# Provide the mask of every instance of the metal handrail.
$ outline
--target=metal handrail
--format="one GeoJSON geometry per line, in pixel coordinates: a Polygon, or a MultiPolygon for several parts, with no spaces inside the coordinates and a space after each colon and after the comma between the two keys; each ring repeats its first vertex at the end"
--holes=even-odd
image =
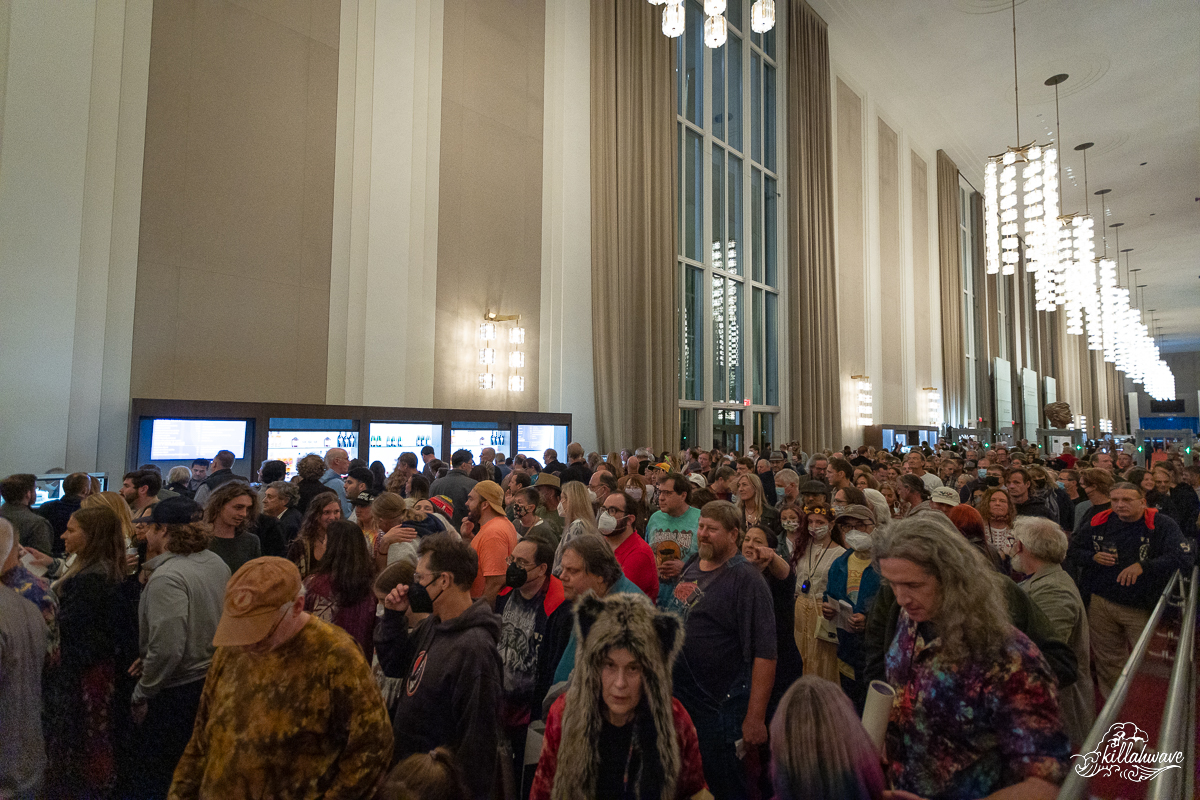
{"type": "MultiPolygon", "coordinates": [[[[1081,753],[1089,753],[1096,750],[1102,738],[1112,725],[1123,705],[1134,676],[1140,667],[1153,635],[1161,619],[1173,590],[1182,577],[1177,570],[1171,577],[1151,614],[1148,622],[1138,639],[1111,692],[1081,748],[1081,753]]],[[[1082,776],[1071,766],[1056,800],[1078,800],[1084,796],[1089,779],[1082,776]]]]}
{"type": "MultiPolygon", "coordinates": [[[[1159,732],[1157,749],[1159,753],[1173,753],[1182,752],[1181,739],[1185,734],[1185,720],[1190,719],[1188,707],[1195,708],[1194,680],[1195,676],[1194,651],[1198,588],[1200,567],[1193,567],[1177,648],[1166,699],[1166,710],[1159,732]]],[[[1185,771],[1191,771],[1185,764],[1179,769],[1166,769],[1151,780],[1147,800],[1172,800],[1179,797],[1185,771]]],[[[1194,741],[1194,735],[1189,737],[1194,741]]]]}

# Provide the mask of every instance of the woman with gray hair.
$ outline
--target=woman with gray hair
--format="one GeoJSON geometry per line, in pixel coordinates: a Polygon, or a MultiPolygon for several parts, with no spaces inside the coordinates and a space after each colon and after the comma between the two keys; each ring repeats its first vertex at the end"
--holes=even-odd
{"type": "Polygon", "coordinates": [[[944,515],[925,513],[895,522],[879,538],[874,553],[882,575],[890,584],[901,610],[895,636],[886,655],[886,679],[897,691],[888,732],[889,771],[894,787],[924,797],[983,797],[1011,785],[1026,798],[1054,798],[1069,765],[1070,743],[1061,726],[1056,680],[1037,647],[1008,621],[1002,580],[977,549],[971,546],[944,515]]]}
{"type": "Polygon", "coordinates": [[[176,493],[176,494],[190,498],[194,497],[194,491],[188,489],[188,483],[191,478],[191,470],[185,466],[176,466],[169,471],[165,488],[176,493]]]}
{"type": "Polygon", "coordinates": [[[1020,517],[1016,523],[1012,560],[1014,569],[1031,576],[1018,584],[1049,620],[1055,638],[1069,645],[1077,659],[1077,680],[1062,690],[1060,702],[1063,725],[1075,748],[1081,746],[1095,719],[1095,704],[1090,665],[1090,644],[1089,625],[1086,610],[1075,582],[1061,566],[1068,550],[1068,539],[1056,522],[1038,517],[1020,517]]]}

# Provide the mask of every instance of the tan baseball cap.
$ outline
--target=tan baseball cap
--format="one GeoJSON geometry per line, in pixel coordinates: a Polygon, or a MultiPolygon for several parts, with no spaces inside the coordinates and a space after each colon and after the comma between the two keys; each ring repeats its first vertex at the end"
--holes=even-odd
{"type": "Polygon", "coordinates": [[[479,497],[491,506],[494,511],[501,516],[505,516],[505,510],[503,504],[503,498],[504,494],[501,488],[496,482],[488,480],[477,483],[474,488],[479,497]]]}
{"type": "Polygon", "coordinates": [[[302,586],[300,574],[295,564],[284,558],[266,556],[249,561],[240,568],[227,583],[222,614],[213,641],[214,646],[247,646],[259,643],[279,620],[281,607],[295,599],[302,586]]]}
{"type": "Polygon", "coordinates": [[[960,504],[960,500],[959,493],[952,488],[943,486],[935,489],[931,492],[931,502],[943,504],[953,507],[960,504]]]}

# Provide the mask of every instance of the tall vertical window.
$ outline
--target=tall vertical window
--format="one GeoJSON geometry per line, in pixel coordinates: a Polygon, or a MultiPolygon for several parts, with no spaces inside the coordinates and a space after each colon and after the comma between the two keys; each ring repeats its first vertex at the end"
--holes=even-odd
{"type": "Polygon", "coordinates": [[[686,0],[686,31],[677,41],[680,235],[677,264],[680,271],[681,343],[680,398],[681,420],[713,420],[713,426],[690,431],[689,445],[735,445],[740,451],[747,442],[774,443],[780,389],[781,281],[779,227],[779,140],[777,36],[775,29],[763,35],[749,32],[750,0],[729,0],[727,8],[728,38],[725,45],[714,50],[703,46],[703,13],[699,0],[686,0]]]}
{"type": "Polygon", "coordinates": [[[958,420],[959,424],[964,423],[971,428],[975,427],[978,416],[978,342],[976,338],[974,246],[971,189],[960,180],[959,190],[960,208],[960,257],[962,274],[963,332],[966,377],[965,420],[958,420]]]}

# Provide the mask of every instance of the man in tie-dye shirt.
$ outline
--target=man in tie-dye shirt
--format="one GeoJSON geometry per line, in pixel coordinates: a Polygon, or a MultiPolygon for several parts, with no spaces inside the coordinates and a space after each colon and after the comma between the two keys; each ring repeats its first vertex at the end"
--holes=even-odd
{"type": "Polygon", "coordinates": [[[191,740],[174,774],[169,799],[199,798],[297,800],[372,798],[378,779],[390,764],[393,745],[392,728],[380,694],[358,644],[345,632],[306,613],[298,569],[287,559],[263,557],[245,563],[226,586],[223,613],[213,641],[217,648],[205,685],[191,740]]]}
{"type": "Polygon", "coordinates": [[[887,735],[887,754],[893,787],[927,798],[981,798],[1010,786],[1023,797],[1054,797],[1069,765],[1070,746],[1059,719],[1057,688],[1051,671],[1035,645],[1008,621],[1001,581],[1008,580],[989,568],[982,554],[962,537],[943,514],[922,514],[893,523],[877,540],[875,551],[883,578],[889,582],[902,609],[896,633],[886,657],[887,680],[897,691],[887,735]]]}

